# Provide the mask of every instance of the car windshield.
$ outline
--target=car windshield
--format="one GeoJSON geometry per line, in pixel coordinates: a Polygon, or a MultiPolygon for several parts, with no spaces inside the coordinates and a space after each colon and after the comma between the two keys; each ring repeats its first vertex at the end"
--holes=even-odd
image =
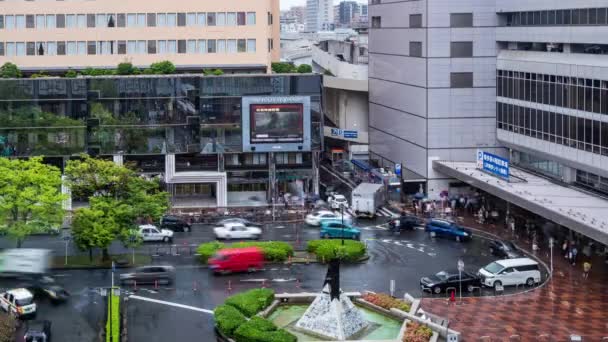
{"type": "Polygon", "coordinates": [[[17,299],[15,302],[17,306],[22,306],[29,305],[33,303],[33,297],[27,297],[25,298],[17,299]]]}
{"type": "Polygon", "coordinates": [[[218,261],[222,261],[227,259],[227,256],[222,254],[214,254],[211,259],[218,260],[218,261]]]}
{"type": "Polygon", "coordinates": [[[494,274],[496,274],[502,270],[503,268],[503,266],[496,262],[494,262],[483,268],[488,272],[494,274]]]}
{"type": "Polygon", "coordinates": [[[438,272],[435,276],[441,280],[442,280],[442,281],[447,279],[448,278],[448,274],[444,271],[440,271],[442,272],[438,272]]]}

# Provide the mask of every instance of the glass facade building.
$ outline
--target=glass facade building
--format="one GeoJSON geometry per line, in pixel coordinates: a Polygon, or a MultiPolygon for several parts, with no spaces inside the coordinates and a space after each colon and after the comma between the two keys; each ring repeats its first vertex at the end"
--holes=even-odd
{"type": "Polygon", "coordinates": [[[169,76],[100,77],[67,79],[62,78],[0,80],[0,155],[7,157],[25,157],[41,155],[61,168],[66,160],[85,152],[96,156],[112,158],[134,163],[142,172],[165,174],[165,155],[175,155],[175,171],[207,171],[226,172],[228,176],[228,188],[237,191],[266,191],[271,160],[275,163],[278,181],[306,180],[308,188],[312,187],[313,159],[318,157],[322,144],[321,75],[251,75],[214,77],[195,75],[173,75],[169,76]],[[312,152],[276,153],[275,158],[270,158],[264,153],[246,153],[242,151],[241,102],[243,96],[287,96],[292,95],[309,96],[311,101],[312,152]]]}

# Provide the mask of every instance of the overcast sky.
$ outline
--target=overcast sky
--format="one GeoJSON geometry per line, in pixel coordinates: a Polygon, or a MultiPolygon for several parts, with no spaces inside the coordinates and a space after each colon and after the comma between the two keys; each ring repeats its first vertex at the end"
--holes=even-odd
{"type": "MultiPolygon", "coordinates": [[[[281,4],[281,6],[280,4],[282,10],[288,9],[292,6],[300,5],[304,5],[306,4],[306,0],[280,0],[281,4]]],[[[336,5],[342,0],[333,0],[334,4],[335,5],[336,5]]],[[[367,3],[367,1],[365,0],[356,0],[359,2],[363,3],[367,3]]]]}

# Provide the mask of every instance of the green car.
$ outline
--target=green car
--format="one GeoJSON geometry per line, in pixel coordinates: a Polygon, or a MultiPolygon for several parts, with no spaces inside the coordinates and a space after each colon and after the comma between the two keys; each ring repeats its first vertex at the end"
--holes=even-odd
{"type": "Polygon", "coordinates": [[[320,234],[321,238],[345,238],[350,239],[359,240],[360,236],[360,230],[349,224],[345,223],[344,224],[340,221],[327,221],[321,223],[320,234]],[[344,234],[344,236],[341,235],[344,234]]]}

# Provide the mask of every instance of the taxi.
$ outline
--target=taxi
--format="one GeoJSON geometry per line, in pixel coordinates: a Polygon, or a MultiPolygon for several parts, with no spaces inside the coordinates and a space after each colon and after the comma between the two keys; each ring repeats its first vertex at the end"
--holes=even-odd
{"type": "Polygon", "coordinates": [[[35,316],[36,312],[36,305],[34,302],[34,297],[32,293],[28,290],[24,288],[19,288],[17,289],[12,289],[0,294],[0,306],[3,310],[16,316],[17,317],[22,318],[28,316],[35,316]]]}

